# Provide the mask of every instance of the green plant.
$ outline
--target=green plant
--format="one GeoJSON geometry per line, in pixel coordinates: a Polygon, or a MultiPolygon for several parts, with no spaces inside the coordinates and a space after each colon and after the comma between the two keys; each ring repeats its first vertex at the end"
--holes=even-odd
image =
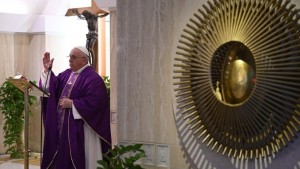
{"type": "Polygon", "coordinates": [[[107,89],[108,95],[109,97],[110,95],[110,80],[109,76],[103,76],[103,79],[107,89]]]}
{"type": "Polygon", "coordinates": [[[142,144],[130,144],[132,145],[122,146],[124,145],[116,146],[114,148],[109,150],[109,154],[111,155],[105,155],[104,153],[104,158],[107,160],[100,160],[96,162],[101,166],[96,167],[98,168],[96,169],[141,169],[143,168],[139,165],[134,163],[138,160],[143,157],[145,157],[145,151],[141,148],[142,146],[142,144]]]}
{"type": "MultiPolygon", "coordinates": [[[[4,146],[9,147],[6,151],[6,153],[10,154],[11,159],[12,158],[22,158],[23,156],[23,148],[22,133],[24,126],[24,93],[8,81],[5,81],[0,88],[0,111],[1,109],[3,116],[4,114],[4,123],[3,127],[4,133],[4,146]]],[[[32,105],[36,99],[37,98],[33,96],[29,96],[29,105],[32,105]]]]}

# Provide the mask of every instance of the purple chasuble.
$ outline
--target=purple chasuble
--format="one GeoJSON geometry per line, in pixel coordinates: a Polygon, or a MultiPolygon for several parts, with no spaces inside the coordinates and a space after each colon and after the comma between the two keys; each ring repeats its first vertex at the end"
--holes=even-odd
{"type": "Polygon", "coordinates": [[[49,88],[50,98],[43,98],[43,117],[45,132],[42,164],[41,168],[45,169],[51,166],[58,168],[69,169],[74,168],[81,169],[85,169],[84,133],[83,124],[86,123],[89,127],[95,131],[100,138],[101,142],[102,153],[107,153],[109,148],[111,148],[110,116],[110,110],[109,99],[104,82],[100,76],[95,72],[91,66],[87,66],[78,76],[74,84],[73,83],[68,97],[73,100],[73,104],[78,111],[82,118],[75,120],[72,113],[72,109],[65,109],[64,112],[58,110],[58,105],[59,99],[65,95],[64,90],[71,75],[72,71],[68,69],[57,76],[51,73],[49,88]],[[65,118],[58,118],[63,116],[65,118]],[[59,124],[61,121],[61,127],[59,124]]]}
{"type": "MultiPolygon", "coordinates": [[[[67,98],[69,98],[70,93],[72,89],[74,82],[75,82],[78,75],[78,73],[76,73],[72,72],[63,90],[61,94],[60,99],[67,98]]],[[[63,108],[58,104],[57,107],[57,116],[58,130],[58,134],[59,140],[61,135],[62,130],[62,126],[64,117],[65,109],[63,108]]]]}

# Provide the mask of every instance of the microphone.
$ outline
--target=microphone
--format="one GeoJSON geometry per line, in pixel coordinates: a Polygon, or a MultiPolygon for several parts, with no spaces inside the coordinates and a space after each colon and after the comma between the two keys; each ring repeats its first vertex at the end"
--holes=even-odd
{"type": "MultiPolygon", "coordinates": [[[[43,150],[42,146],[43,148],[42,138],[43,132],[42,128],[43,124],[43,114],[45,114],[44,109],[44,101],[45,93],[46,91],[49,95],[49,91],[46,89],[49,76],[49,74],[51,74],[52,67],[54,59],[54,57],[51,61],[51,64],[48,69],[48,73],[46,79],[43,89],[44,90],[43,95],[41,98],[41,112],[42,112],[40,120],[41,124],[40,123],[41,127],[40,134],[41,138],[40,139],[41,141],[40,146],[40,150],[41,150],[43,150]]],[[[41,157],[40,160],[40,164],[42,164],[42,159],[41,157]]],[[[42,151],[41,151],[41,155],[40,156],[42,157],[43,156],[42,151]]]]}
{"type": "Polygon", "coordinates": [[[47,89],[46,89],[49,76],[51,73],[53,63],[54,59],[54,57],[51,61],[51,64],[48,69],[48,72],[44,86],[44,88],[48,93],[47,89]]]}
{"type": "Polygon", "coordinates": [[[52,65],[48,68],[48,72],[50,72],[52,69],[52,65]]]}
{"type": "Polygon", "coordinates": [[[51,63],[51,64],[48,69],[48,71],[51,71],[52,70],[52,66],[53,64],[54,58],[50,61],[51,63]]]}

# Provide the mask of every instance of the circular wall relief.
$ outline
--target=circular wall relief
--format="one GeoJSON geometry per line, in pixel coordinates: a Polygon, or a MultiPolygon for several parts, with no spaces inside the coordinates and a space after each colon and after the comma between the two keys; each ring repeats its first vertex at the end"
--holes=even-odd
{"type": "Polygon", "coordinates": [[[188,137],[194,138],[216,152],[230,157],[251,159],[273,155],[292,141],[300,127],[300,39],[299,12],[290,1],[265,0],[261,1],[253,0],[214,0],[210,1],[195,13],[181,35],[174,63],[174,88],[176,95],[177,108],[175,117],[185,122],[178,123],[177,128],[186,128],[190,130],[188,137]]]}

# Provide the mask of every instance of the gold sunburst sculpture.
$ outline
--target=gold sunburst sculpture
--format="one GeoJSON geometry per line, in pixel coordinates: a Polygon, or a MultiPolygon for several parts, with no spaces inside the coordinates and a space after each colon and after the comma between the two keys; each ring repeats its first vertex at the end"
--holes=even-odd
{"type": "Polygon", "coordinates": [[[196,138],[216,152],[236,158],[244,157],[252,159],[260,156],[264,157],[276,153],[294,139],[300,127],[300,40],[299,11],[290,1],[278,0],[214,0],[213,2],[209,1],[200,9],[194,15],[187,24],[179,41],[173,68],[174,72],[173,80],[174,90],[176,94],[177,110],[185,123],[192,132],[190,136],[196,138]]]}

